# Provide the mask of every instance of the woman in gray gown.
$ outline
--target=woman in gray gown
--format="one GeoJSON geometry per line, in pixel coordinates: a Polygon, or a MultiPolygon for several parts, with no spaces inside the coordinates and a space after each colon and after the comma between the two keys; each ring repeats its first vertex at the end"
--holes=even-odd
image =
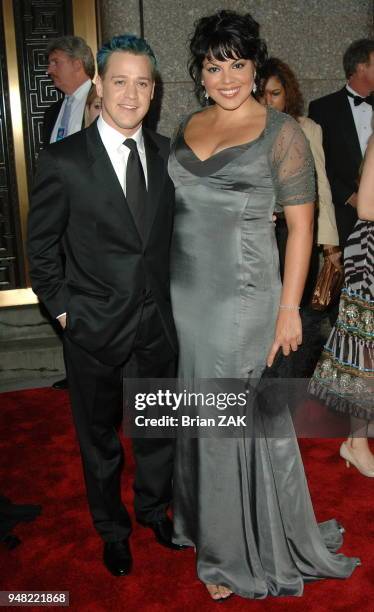
{"type": "MultiPolygon", "coordinates": [[[[184,380],[193,380],[198,388],[200,379],[244,379],[259,376],[281,348],[286,356],[302,342],[299,305],[308,268],[313,235],[314,170],[309,146],[299,126],[291,117],[260,105],[251,94],[255,85],[255,73],[266,56],[266,46],[259,36],[259,27],[250,15],[240,15],[231,11],[221,11],[199,21],[190,44],[191,54],[190,70],[198,94],[210,101],[206,108],[183,120],[173,141],[169,169],[176,188],[176,217],[171,259],[172,273],[172,300],[180,347],[179,377],[184,380]],[[279,262],[272,218],[277,202],[282,204],[289,229],[283,289],[279,277],[279,262]]],[[[358,560],[334,553],[342,543],[341,529],[335,520],[318,525],[315,518],[295,437],[249,437],[243,436],[219,439],[211,437],[193,439],[183,435],[177,440],[174,515],[175,540],[178,544],[195,546],[198,574],[214,600],[226,599],[232,592],[244,597],[261,598],[271,595],[302,595],[304,582],[327,577],[344,578],[351,574],[358,560]]]]}

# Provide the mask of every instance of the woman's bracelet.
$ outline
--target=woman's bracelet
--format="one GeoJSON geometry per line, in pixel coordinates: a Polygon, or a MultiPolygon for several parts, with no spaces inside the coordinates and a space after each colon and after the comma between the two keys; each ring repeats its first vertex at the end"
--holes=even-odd
{"type": "Polygon", "coordinates": [[[279,309],[283,310],[296,311],[300,310],[300,306],[294,305],[279,304],[279,309]]]}

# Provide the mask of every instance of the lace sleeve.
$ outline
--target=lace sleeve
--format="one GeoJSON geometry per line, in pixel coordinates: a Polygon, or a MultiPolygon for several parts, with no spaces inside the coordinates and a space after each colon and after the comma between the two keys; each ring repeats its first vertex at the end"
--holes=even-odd
{"type": "Polygon", "coordinates": [[[273,178],[277,195],[277,204],[281,206],[297,205],[314,202],[316,197],[314,163],[309,144],[300,127],[294,119],[288,118],[281,127],[274,141],[272,152],[272,162],[273,178]]]}

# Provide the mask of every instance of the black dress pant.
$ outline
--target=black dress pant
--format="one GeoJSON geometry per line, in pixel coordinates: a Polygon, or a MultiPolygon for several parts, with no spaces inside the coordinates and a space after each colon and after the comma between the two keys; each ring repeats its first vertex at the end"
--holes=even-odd
{"type": "MultiPolygon", "coordinates": [[[[113,366],[104,364],[71,340],[68,333],[64,336],[64,347],[72,409],[81,452],[89,506],[94,525],[105,542],[120,541],[129,537],[131,530],[130,517],[121,499],[120,482],[124,458],[123,451],[118,432],[122,419],[122,383],[123,373],[134,378],[173,378],[175,374],[175,354],[166,336],[158,310],[152,299],[148,297],[145,301],[130,358],[123,365],[113,366]]],[[[172,496],[173,440],[167,439],[134,439],[133,444],[136,466],[135,485],[135,510],[137,518],[144,522],[154,522],[164,516],[172,496]]]]}

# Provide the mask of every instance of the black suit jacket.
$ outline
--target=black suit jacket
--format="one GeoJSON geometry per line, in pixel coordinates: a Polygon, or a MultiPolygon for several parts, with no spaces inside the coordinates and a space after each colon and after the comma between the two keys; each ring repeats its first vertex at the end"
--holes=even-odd
{"type": "Polygon", "coordinates": [[[309,108],[309,116],[322,127],[323,135],[323,143],[326,161],[326,169],[332,192],[332,196],[335,209],[338,232],[339,232],[340,245],[344,247],[347,239],[357,219],[356,211],[349,205],[344,204],[347,200],[358,188],[357,182],[359,169],[362,159],[362,155],[358,137],[349,101],[345,88],[334,93],[311,102],[309,108]]]}
{"type": "Polygon", "coordinates": [[[43,146],[46,147],[50,142],[51,135],[62,105],[64,97],[56,102],[46,109],[44,116],[43,124],[42,129],[42,134],[43,146]]]}
{"type": "Polygon", "coordinates": [[[151,289],[171,345],[177,352],[177,343],[171,308],[169,290],[169,251],[174,205],[174,189],[167,172],[169,149],[169,139],[143,129],[147,162],[148,186],[148,198],[146,204],[146,229],[143,243],[138,232],[124,194],[100,136],[95,122],[91,127],[49,146],[40,155],[30,207],[28,249],[32,287],[53,317],[67,311],[67,333],[70,338],[105,363],[116,365],[125,361],[131,350],[147,287],[151,289]],[[62,270],[59,248],[61,239],[66,257],[66,271],[62,270]]]}

